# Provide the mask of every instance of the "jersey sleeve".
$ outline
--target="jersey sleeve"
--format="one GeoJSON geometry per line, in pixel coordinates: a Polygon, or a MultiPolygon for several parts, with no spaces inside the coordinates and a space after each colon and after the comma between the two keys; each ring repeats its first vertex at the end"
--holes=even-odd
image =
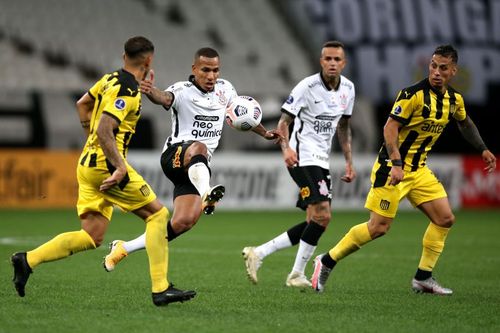
{"type": "Polygon", "coordinates": [[[409,123],[412,115],[415,109],[415,105],[417,101],[417,95],[414,93],[412,93],[405,89],[404,89],[399,92],[396,101],[393,106],[389,116],[394,119],[405,125],[409,123]]]}
{"type": "Polygon", "coordinates": [[[453,114],[453,118],[457,120],[457,121],[461,121],[465,120],[466,116],[466,113],[464,101],[463,97],[460,95],[458,95],[457,98],[456,102],[455,111],[453,114]]]}
{"type": "Polygon", "coordinates": [[[173,94],[174,98],[172,103],[169,108],[165,107],[163,107],[167,110],[169,110],[172,108],[178,109],[178,105],[180,104],[183,99],[183,92],[185,87],[184,87],[183,83],[179,82],[168,87],[168,88],[164,90],[167,91],[173,94]]]}
{"type": "Polygon", "coordinates": [[[110,115],[114,118],[120,123],[124,120],[127,115],[131,110],[135,110],[135,101],[134,97],[128,96],[117,96],[120,88],[118,85],[107,88],[107,90],[103,92],[103,97],[102,101],[103,107],[103,113],[110,115]]]}
{"type": "Polygon", "coordinates": [[[97,97],[101,88],[102,82],[104,79],[104,77],[98,81],[88,90],[88,94],[95,100],[97,97]]]}
{"type": "Polygon", "coordinates": [[[297,116],[300,110],[306,106],[306,101],[305,94],[307,90],[307,85],[304,80],[295,86],[286,100],[282,106],[282,110],[283,110],[292,115],[297,116]]]}
{"type": "Polygon", "coordinates": [[[352,88],[352,92],[350,95],[348,105],[344,112],[343,116],[350,117],[352,114],[354,106],[355,98],[355,89],[353,84],[352,88]]]}

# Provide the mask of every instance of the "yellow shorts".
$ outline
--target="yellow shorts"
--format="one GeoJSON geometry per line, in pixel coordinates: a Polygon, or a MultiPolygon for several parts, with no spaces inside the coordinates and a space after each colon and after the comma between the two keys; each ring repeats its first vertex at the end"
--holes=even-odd
{"type": "Polygon", "coordinates": [[[156,195],[149,185],[127,162],[127,169],[128,181],[123,181],[121,186],[117,185],[105,192],[98,191],[103,180],[110,176],[109,170],[97,167],[87,167],[79,164],[77,168],[77,178],[79,186],[79,195],[77,205],[78,214],[80,217],[83,213],[91,211],[99,212],[109,220],[111,219],[113,210],[113,205],[116,205],[125,211],[133,211],[150,203],[156,199],[156,195]]]}
{"type": "Polygon", "coordinates": [[[403,180],[397,186],[388,185],[389,177],[384,186],[374,188],[373,185],[375,178],[375,174],[380,164],[376,162],[371,174],[372,186],[367,196],[365,204],[365,208],[385,217],[394,218],[397,212],[399,203],[403,198],[407,197],[411,204],[416,207],[423,203],[437,199],[447,197],[447,193],[441,183],[427,166],[422,167],[413,172],[405,171],[403,180]]]}

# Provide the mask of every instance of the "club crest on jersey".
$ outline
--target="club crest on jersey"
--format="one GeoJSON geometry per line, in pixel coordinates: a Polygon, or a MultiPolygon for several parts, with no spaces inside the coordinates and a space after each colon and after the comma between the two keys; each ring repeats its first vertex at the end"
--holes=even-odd
{"type": "Polygon", "coordinates": [[[343,109],[344,108],[347,106],[347,96],[346,94],[342,94],[341,96],[340,94],[340,103],[343,109]]]}
{"type": "Polygon", "coordinates": [[[292,95],[289,95],[286,100],[286,104],[290,104],[293,103],[294,99],[292,95]]]}
{"type": "Polygon", "coordinates": [[[322,181],[318,182],[319,188],[319,193],[324,196],[328,196],[329,192],[329,190],[327,184],[325,180],[320,180],[322,181]]]}
{"type": "Polygon", "coordinates": [[[402,110],[402,108],[399,104],[393,111],[393,114],[397,115],[401,114],[402,110]]]}
{"type": "Polygon", "coordinates": [[[382,199],[380,202],[380,208],[383,210],[388,210],[390,205],[390,202],[386,200],[382,199]]]}
{"type": "Polygon", "coordinates": [[[117,98],[114,103],[115,108],[119,110],[123,110],[125,108],[126,104],[125,100],[121,98],[117,98]]]}
{"type": "Polygon", "coordinates": [[[223,90],[220,90],[216,92],[216,96],[217,95],[219,99],[219,103],[222,105],[226,105],[227,103],[227,97],[225,95],[223,90]]]}

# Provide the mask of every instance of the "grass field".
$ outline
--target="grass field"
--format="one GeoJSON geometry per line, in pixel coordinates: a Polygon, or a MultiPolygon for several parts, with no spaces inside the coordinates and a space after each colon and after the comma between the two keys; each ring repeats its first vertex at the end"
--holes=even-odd
{"type": "MultiPolygon", "coordinates": [[[[457,223],[448,237],[447,245],[434,275],[444,284],[454,289],[455,293],[452,297],[413,294],[409,286],[420,256],[422,235],[427,225],[423,216],[415,212],[400,213],[389,234],[365,247],[339,264],[331,277],[324,294],[316,294],[311,290],[290,289],[284,286],[285,279],[293,264],[296,248],[284,250],[266,258],[259,274],[259,284],[254,286],[247,281],[240,251],[244,246],[262,243],[303,219],[301,212],[217,212],[215,216],[203,217],[195,228],[170,244],[170,261],[169,278],[180,288],[194,288],[199,294],[191,301],[158,308],[151,303],[147,259],[144,251],[132,254],[111,273],[106,273],[101,267],[101,259],[107,250],[106,246],[61,261],[40,265],[29,280],[24,299],[17,296],[11,283],[12,273],[9,258],[13,252],[31,249],[61,232],[79,229],[79,224],[74,211],[0,211],[0,332],[292,332],[500,332],[500,211],[464,211],[456,213],[457,223]]],[[[327,251],[352,225],[367,219],[367,213],[361,212],[334,212],[332,223],[320,241],[317,253],[327,251]]],[[[106,238],[106,243],[114,239],[129,239],[143,232],[142,222],[133,216],[116,212],[106,238]]],[[[311,264],[306,272],[310,275],[312,268],[311,264]]]]}

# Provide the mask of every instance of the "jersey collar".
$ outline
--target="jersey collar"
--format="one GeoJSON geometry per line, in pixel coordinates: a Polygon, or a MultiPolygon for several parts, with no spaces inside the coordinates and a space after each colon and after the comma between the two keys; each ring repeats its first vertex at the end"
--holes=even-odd
{"type": "Polygon", "coordinates": [[[194,86],[203,93],[205,94],[210,92],[204,89],[200,86],[198,84],[195,80],[195,76],[194,75],[190,75],[188,79],[189,82],[193,83],[194,86]]]}
{"type": "MultiPolygon", "coordinates": [[[[319,74],[322,82],[325,88],[329,91],[333,90],[331,89],[327,81],[324,79],[323,74],[321,71],[319,74]]],[[[339,89],[342,78],[342,76],[339,76],[339,80],[337,85],[332,89],[336,91],[339,89]]]]}

